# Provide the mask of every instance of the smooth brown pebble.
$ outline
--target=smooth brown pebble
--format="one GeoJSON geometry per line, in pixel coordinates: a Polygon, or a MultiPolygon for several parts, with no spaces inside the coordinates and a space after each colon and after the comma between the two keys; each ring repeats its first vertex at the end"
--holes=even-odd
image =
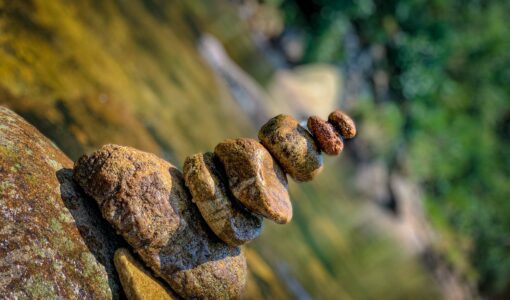
{"type": "Polygon", "coordinates": [[[310,181],[322,170],[323,164],[323,159],[319,149],[310,133],[297,122],[293,117],[286,115],[278,115],[263,125],[258,134],[260,141],[280,164],[285,172],[291,176],[297,181],[310,181]]]}
{"type": "Polygon", "coordinates": [[[128,300],[174,300],[179,299],[177,295],[151,275],[131,254],[126,248],[120,248],[115,252],[114,259],[114,263],[125,294],[128,300]]]}
{"type": "Polygon", "coordinates": [[[307,126],[317,141],[320,147],[323,152],[329,155],[337,155],[341,153],[343,149],[343,142],[341,138],[337,132],[334,128],[333,125],[327,122],[316,116],[312,116],[308,118],[307,126]]]}
{"type": "Polygon", "coordinates": [[[292,215],[292,207],[287,188],[287,180],[285,174],[277,163],[266,149],[258,142],[252,139],[228,139],[217,145],[214,151],[215,154],[221,162],[226,172],[230,189],[236,198],[250,211],[272,220],[280,224],[285,224],[291,221],[292,215]]]}
{"type": "Polygon", "coordinates": [[[204,154],[200,153],[189,157],[185,160],[183,171],[185,182],[191,193],[193,201],[197,206],[202,216],[214,233],[221,239],[227,243],[234,246],[243,244],[254,239],[260,235],[262,230],[262,217],[254,215],[241,206],[228,189],[228,181],[220,164],[216,160],[213,153],[208,152],[204,154]]]}
{"type": "Polygon", "coordinates": [[[140,256],[147,266],[165,281],[183,298],[236,299],[240,297],[246,280],[246,260],[240,248],[227,245],[214,235],[203,220],[184,185],[182,174],[174,166],[152,154],[143,152],[133,148],[114,145],[107,145],[90,155],[81,157],[75,165],[74,178],[85,191],[97,201],[104,217],[128,242],[140,256]]]}
{"type": "Polygon", "coordinates": [[[329,115],[328,120],[335,128],[344,138],[349,139],[355,137],[356,133],[356,129],[354,121],[345,113],[339,110],[336,110],[329,115]]]}

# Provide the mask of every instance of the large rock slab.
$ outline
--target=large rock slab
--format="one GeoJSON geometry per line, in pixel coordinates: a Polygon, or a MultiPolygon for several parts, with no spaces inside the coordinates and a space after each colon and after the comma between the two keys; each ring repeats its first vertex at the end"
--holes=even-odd
{"type": "Polygon", "coordinates": [[[61,298],[66,299],[105,299],[118,298],[121,291],[113,263],[113,256],[118,240],[102,218],[93,200],[85,196],[72,181],[72,162],[50,141],[23,119],[8,109],[0,107],[0,294],[2,298],[41,299],[61,298]]]}

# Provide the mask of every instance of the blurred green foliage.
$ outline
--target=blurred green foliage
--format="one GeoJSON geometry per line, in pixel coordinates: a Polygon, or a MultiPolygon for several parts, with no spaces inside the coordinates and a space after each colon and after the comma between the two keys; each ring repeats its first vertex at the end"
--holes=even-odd
{"type": "Polygon", "coordinates": [[[426,192],[426,203],[430,217],[443,239],[441,246],[452,263],[471,281],[478,284],[482,292],[489,294],[503,289],[510,281],[510,170],[510,30],[508,22],[510,1],[444,0],[353,0],[349,1],[319,0],[312,1],[284,0],[272,2],[282,8],[288,25],[305,31],[306,49],[302,62],[324,62],[341,63],[344,57],[344,46],[341,34],[352,28],[360,39],[362,49],[368,49],[375,45],[384,46],[385,54],[374,67],[389,74],[389,101],[360,101],[359,111],[364,122],[390,123],[381,127],[388,138],[374,149],[375,155],[380,155],[424,185],[426,192]]]}

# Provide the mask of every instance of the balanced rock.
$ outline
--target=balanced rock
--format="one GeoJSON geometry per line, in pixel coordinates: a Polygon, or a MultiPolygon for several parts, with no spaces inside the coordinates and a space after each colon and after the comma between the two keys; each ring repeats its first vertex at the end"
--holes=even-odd
{"type": "Polygon", "coordinates": [[[128,250],[124,248],[120,248],[115,252],[114,263],[117,271],[124,291],[128,300],[173,300],[179,298],[174,293],[155,278],[131,255],[128,250]]]}
{"type": "Polygon", "coordinates": [[[180,218],[169,199],[186,198],[186,192],[178,186],[177,169],[168,163],[160,159],[153,154],[140,151],[133,148],[109,144],[104,146],[89,156],[84,155],[75,163],[74,178],[84,190],[96,200],[102,212],[103,217],[114,227],[118,234],[122,235],[133,248],[137,249],[143,247],[151,247],[160,248],[165,246],[170,237],[178,231],[180,218]]]}
{"type": "Polygon", "coordinates": [[[278,223],[283,224],[290,222],[292,215],[292,207],[287,188],[287,181],[286,176],[278,164],[264,147],[256,141],[252,139],[239,138],[241,139],[228,139],[224,141],[216,146],[214,152],[223,165],[227,176],[230,189],[236,198],[248,209],[252,212],[261,215],[278,223]]]}
{"type": "Polygon", "coordinates": [[[0,106],[0,299],[118,299],[122,293],[113,263],[113,255],[120,241],[105,221],[101,217],[96,205],[72,180],[72,161],[30,124],[8,109],[0,106]]]}
{"type": "Polygon", "coordinates": [[[269,151],[281,165],[284,171],[293,177],[296,181],[310,181],[322,170],[323,164],[323,158],[311,134],[304,128],[293,117],[286,115],[278,115],[267,122],[260,130],[258,136],[261,142],[269,151]]]}
{"type": "Polygon", "coordinates": [[[207,226],[200,215],[184,185],[182,174],[171,164],[153,155],[132,148],[113,145],[107,145],[90,155],[81,157],[75,165],[75,180],[83,187],[85,191],[95,198],[101,209],[103,216],[128,242],[140,256],[143,261],[159,276],[163,278],[181,297],[187,298],[230,299],[239,297],[246,281],[246,260],[240,248],[229,246],[217,238],[207,226]]]}
{"type": "Polygon", "coordinates": [[[343,149],[343,142],[338,132],[334,129],[333,125],[327,122],[316,116],[312,116],[308,118],[307,126],[317,141],[320,147],[323,152],[329,155],[338,155],[343,149]]]}
{"type": "Polygon", "coordinates": [[[344,138],[348,139],[353,138],[356,134],[356,129],[354,121],[346,114],[340,110],[336,110],[329,115],[328,120],[344,138]]]}
{"type": "Polygon", "coordinates": [[[214,233],[225,242],[231,245],[240,245],[252,240],[259,236],[262,230],[262,218],[251,213],[241,206],[233,196],[227,186],[228,182],[220,165],[217,163],[213,153],[208,152],[204,154],[196,154],[187,158],[184,164],[183,170],[185,182],[191,192],[193,201],[197,206],[202,216],[214,233]]]}

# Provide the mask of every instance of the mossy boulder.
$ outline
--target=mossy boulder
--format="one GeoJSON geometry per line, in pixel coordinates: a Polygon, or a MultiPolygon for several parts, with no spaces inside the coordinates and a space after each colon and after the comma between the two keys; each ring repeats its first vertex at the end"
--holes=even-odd
{"type": "Polygon", "coordinates": [[[9,298],[52,299],[57,298],[104,299],[119,298],[121,291],[113,263],[114,250],[120,245],[119,240],[103,220],[93,200],[85,196],[72,181],[72,170],[73,162],[36,129],[10,110],[0,107],[0,296],[9,298]]]}

